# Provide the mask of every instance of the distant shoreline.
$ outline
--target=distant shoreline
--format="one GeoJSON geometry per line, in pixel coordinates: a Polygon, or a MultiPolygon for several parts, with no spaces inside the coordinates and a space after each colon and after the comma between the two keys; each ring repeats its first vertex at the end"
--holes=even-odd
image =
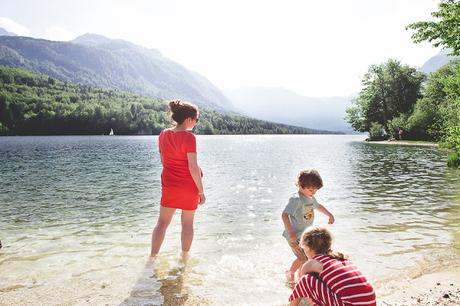
{"type": "Polygon", "coordinates": [[[365,141],[366,143],[379,144],[394,145],[413,146],[419,146],[438,147],[438,143],[426,141],[419,141],[399,140],[387,140],[385,141],[365,141]]]}
{"type": "MultiPolygon", "coordinates": [[[[312,135],[325,136],[323,135],[334,136],[354,136],[357,134],[335,133],[290,133],[292,134],[284,133],[268,133],[240,134],[236,133],[230,134],[202,134],[191,131],[193,133],[198,136],[262,136],[266,135],[270,136],[270,135],[293,136],[312,135]]],[[[0,135],[0,137],[62,137],[71,136],[82,137],[89,136],[87,137],[98,136],[108,136],[112,137],[123,136],[159,136],[159,134],[118,134],[114,135],[100,134],[33,134],[31,135],[0,135]]]]}

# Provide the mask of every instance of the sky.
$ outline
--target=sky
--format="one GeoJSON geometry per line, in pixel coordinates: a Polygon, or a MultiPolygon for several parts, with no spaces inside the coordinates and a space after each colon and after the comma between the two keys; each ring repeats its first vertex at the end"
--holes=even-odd
{"type": "Polygon", "coordinates": [[[281,87],[309,97],[344,96],[360,92],[362,78],[371,64],[381,64],[391,57],[411,66],[418,67],[440,51],[428,43],[414,44],[410,38],[411,32],[404,29],[411,22],[432,20],[431,13],[437,10],[439,0],[328,0],[322,1],[300,0],[74,0],[0,0],[0,27],[20,35],[53,40],[71,40],[86,33],[93,33],[129,41],[145,47],[159,50],[163,55],[206,77],[219,88],[225,91],[246,87],[281,87]]]}

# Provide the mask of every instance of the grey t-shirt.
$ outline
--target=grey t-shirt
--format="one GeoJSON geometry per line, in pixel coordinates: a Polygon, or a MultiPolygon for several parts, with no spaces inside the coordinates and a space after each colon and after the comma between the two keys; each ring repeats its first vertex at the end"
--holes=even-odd
{"type": "MultiPolygon", "coordinates": [[[[291,225],[299,240],[301,235],[305,229],[313,224],[314,216],[314,209],[318,209],[319,205],[315,197],[308,197],[298,192],[290,198],[288,203],[283,212],[290,216],[291,225]]],[[[290,239],[288,234],[286,230],[284,230],[283,235],[286,239],[290,239]]]]}

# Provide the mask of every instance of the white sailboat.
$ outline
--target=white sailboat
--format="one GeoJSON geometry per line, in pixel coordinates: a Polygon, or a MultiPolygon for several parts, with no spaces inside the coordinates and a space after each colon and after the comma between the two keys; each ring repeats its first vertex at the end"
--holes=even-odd
{"type": "Polygon", "coordinates": [[[109,133],[109,136],[114,136],[114,132],[112,128],[111,129],[109,133]]]}

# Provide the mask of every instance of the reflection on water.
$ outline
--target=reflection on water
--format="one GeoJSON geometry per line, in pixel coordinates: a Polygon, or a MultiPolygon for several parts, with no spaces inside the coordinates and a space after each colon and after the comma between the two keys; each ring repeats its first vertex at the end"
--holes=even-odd
{"type": "MultiPolygon", "coordinates": [[[[158,212],[161,167],[157,150],[157,137],[0,137],[0,238],[5,246],[0,252],[0,304],[45,302],[51,299],[65,304],[116,305],[152,304],[207,305],[281,305],[286,303],[290,291],[284,284],[284,271],[288,268],[293,256],[281,235],[283,226],[280,216],[288,198],[296,189],[294,183],[299,170],[311,167],[318,169],[326,185],[317,193],[317,199],[335,214],[336,224],[330,227],[336,237],[336,247],[350,254],[353,261],[375,282],[397,277],[411,269],[434,262],[433,257],[454,260],[460,251],[460,172],[445,168],[445,154],[437,149],[428,147],[406,147],[364,143],[361,136],[202,136],[198,137],[199,158],[204,172],[208,202],[197,211],[195,237],[190,260],[185,266],[176,256],[180,248],[180,218],[174,218],[158,260],[154,265],[145,264],[151,234],[158,212]]],[[[317,213],[315,224],[326,225],[327,219],[317,213]]]]}
{"type": "Polygon", "coordinates": [[[198,297],[193,295],[185,284],[194,283],[200,283],[199,279],[193,277],[191,270],[193,267],[193,262],[189,262],[182,258],[171,261],[164,257],[159,256],[155,261],[148,260],[138,279],[132,288],[130,295],[119,305],[141,305],[149,301],[149,303],[158,305],[162,304],[167,305],[207,305],[207,301],[203,298],[198,297]]]}
{"type": "Polygon", "coordinates": [[[400,250],[389,249],[382,252],[382,254],[392,255],[425,249],[435,249],[452,243],[452,237],[448,235],[439,235],[439,231],[457,231],[460,224],[459,218],[453,218],[453,213],[459,209],[459,200],[460,188],[458,171],[450,170],[445,168],[445,162],[440,152],[435,148],[406,147],[387,145],[387,146],[368,144],[353,144],[362,152],[356,155],[357,159],[353,167],[354,176],[357,184],[355,200],[360,203],[358,207],[374,221],[363,231],[379,234],[380,238],[385,244],[398,246],[400,250]]]}

